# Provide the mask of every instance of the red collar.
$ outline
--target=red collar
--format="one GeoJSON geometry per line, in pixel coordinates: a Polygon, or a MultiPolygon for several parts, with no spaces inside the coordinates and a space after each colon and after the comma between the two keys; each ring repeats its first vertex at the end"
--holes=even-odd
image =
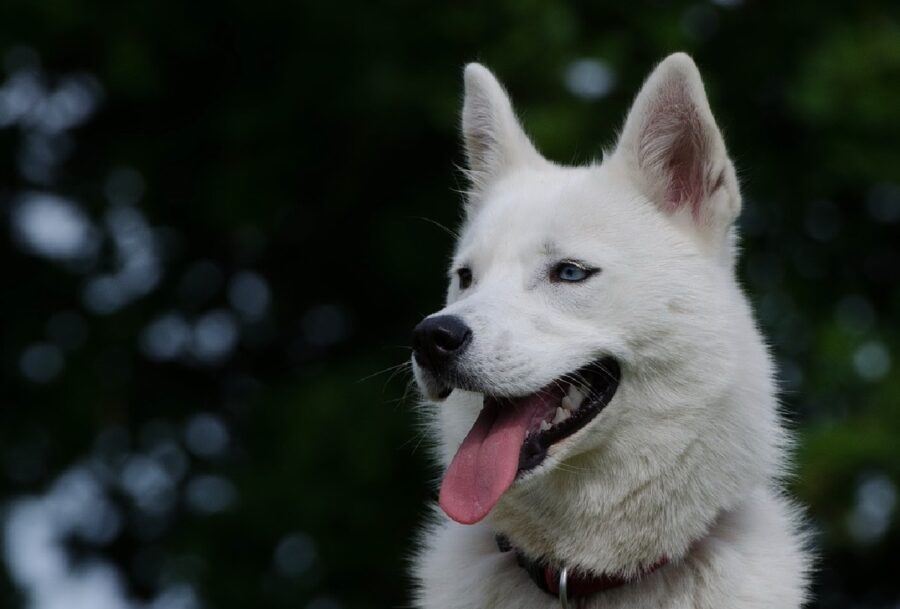
{"type": "MultiPolygon", "coordinates": [[[[636,581],[658,570],[669,562],[668,557],[663,557],[654,563],[642,569],[637,575],[630,577],[611,574],[592,574],[575,570],[567,571],[567,596],[571,598],[579,598],[619,587],[636,581]]],[[[541,561],[533,560],[514,548],[504,536],[497,536],[497,545],[501,552],[515,551],[518,564],[526,571],[537,586],[545,592],[554,596],[559,596],[560,570],[541,561]]]]}

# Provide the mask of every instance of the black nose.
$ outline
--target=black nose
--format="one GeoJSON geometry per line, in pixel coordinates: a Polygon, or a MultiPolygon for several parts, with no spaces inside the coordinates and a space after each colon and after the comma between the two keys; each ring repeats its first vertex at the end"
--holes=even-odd
{"type": "Polygon", "coordinates": [[[455,355],[462,351],[471,339],[472,333],[471,329],[458,317],[450,315],[441,315],[426,318],[415,327],[413,334],[413,349],[416,360],[420,365],[433,371],[441,369],[455,355]]]}

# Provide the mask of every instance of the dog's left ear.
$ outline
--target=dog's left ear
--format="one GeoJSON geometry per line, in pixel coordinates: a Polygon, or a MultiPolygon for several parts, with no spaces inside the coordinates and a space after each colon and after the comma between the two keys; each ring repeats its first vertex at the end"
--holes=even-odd
{"type": "Polygon", "coordinates": [[[470,200],[479,198],[496,179],[518,167],[546,162],[531,142],[516,117],[508,96],[501,84],[487,68],[477,63],[469,63],[464,71],[465,96],[462,114],[462,132],[464,140],[471,190],[470,200]]]}
{"type": "Polygon", "coordinates": [[[710,109],[699,72],[693,60],[685,53],[676,53],[663,60],[647,79],[631,108],[613,158],[623,162],[628,167],[640,190],[664,212],[691,226],[706,239],[721,243],[739,213],[741,202],[735,170],[727,154],[723,138],[710,109]]]}

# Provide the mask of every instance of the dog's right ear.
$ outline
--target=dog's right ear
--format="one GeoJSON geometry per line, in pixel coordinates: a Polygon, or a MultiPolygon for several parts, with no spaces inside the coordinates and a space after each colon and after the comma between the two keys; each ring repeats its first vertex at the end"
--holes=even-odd
{"type": "Polygon", "coordinates": [[[508,96],[502,86],[488,69],[477,63],[470,63],[464,69],[465,97],[462,114],[462,131],[464,140],[472,198],[477,198],[485,192],[492,182],[509,170],[518,166],[541,163],[543,159],[531,142],[516,118],[508,96]]]}

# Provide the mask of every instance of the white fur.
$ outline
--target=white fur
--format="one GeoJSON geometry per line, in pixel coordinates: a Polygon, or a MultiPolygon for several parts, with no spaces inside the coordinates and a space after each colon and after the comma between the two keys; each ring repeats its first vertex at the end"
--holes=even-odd
{"type": "MultiPolygon", "coordinates": [[[[510,554],[497,551],[493,536],[501,532],[526,554],[597,573],[635,574],[665,555],[671,563],[641,580],[591,597],[582,607],[623,608],[797,608],[804,602],[809,564],[796,510],[781,492],[787,437],[779,420],[771,360],[734,273],[735,247],[734,221],[741,206],[734,170],[708,105],[699,74],[690,57],[676,53],[662,62],[648,79],[634,103],[615,151],[599,165],[574,168],[553,165],[538,154],[517,122],[503,88],[482,65],[467,65],[463,128],[473,186],[451,271],[464,265],[473,269],[473,285],[463,292],[452,277],[445,313],[462,317],[474,333],[461,365],[498,394],[526,395],[603,355],[615,355],[622,367],[622,381],[613,400],[589,425],[552,448],[546,461],[514,484],[484,521],[472,526],[457,525],[437,510],[414,563],[417,606],[428,609],[549,608],[559,603],[536,587],[510,554]],[[549,266],[566,257],[583,260],[603,270],[584,283],[564,284],[547,281],[549,266]]],[[[431,404],[429,421],[439,442],[439,461],[445,468],[481,410],[482,395],[456,389],[445,402],[431,404]]],[[[414,364],[415,375],[426,395],[433,393],[428,373],[414,364]]]]}

